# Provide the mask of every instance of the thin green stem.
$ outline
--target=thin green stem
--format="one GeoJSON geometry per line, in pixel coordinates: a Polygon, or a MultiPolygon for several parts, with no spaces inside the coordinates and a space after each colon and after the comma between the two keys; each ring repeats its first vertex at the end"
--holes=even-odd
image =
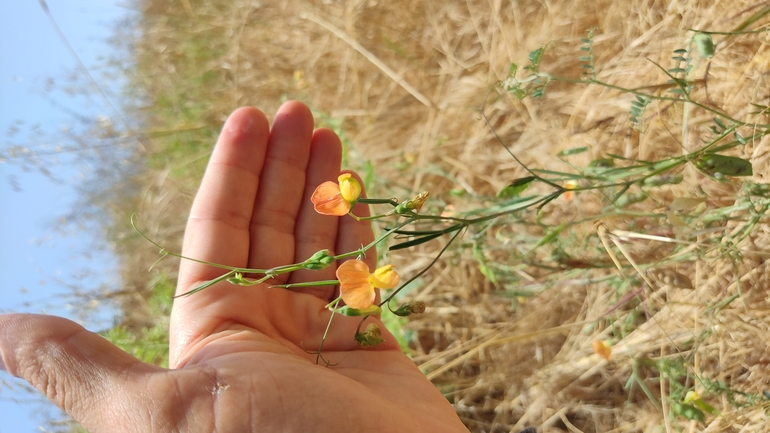
{"type": "Polygon", "coordinates": [[[211,286],[227,279],[236,274],[236,271],[232,270],[232,271],[226,273],[221,276],[214,279],[206,283],[180,295],[176,295],[175,298],[186,296],[184,297],[191,295],[207,288],[211,286]]]}
{"type": "MultiPolygon", "coordinates": [[[[336,313],[335,309],[341,300],[341,297],[338,298],[331,302],[327,307],[331,306],[330,311],[331,309],[331,314],[323,335],[322,340],[317,351],[316,364],[318,364],[319,360],[323,359],[321,355],[324,344],[326,340],[334,317],[336,313]]],[[[329,365],[327,362],[327,366],[329,365]]]]}
{"type": "Polygon", "coordinates": [[[357,203],[372,204],[389,204],[395,207],[399,204],[398,200],[394,198],[385,199],[369,198],[359,198],[357,203]]]}
{"type": "Polygon", "coordinates": [[[347,214],[358,221],[360,221],[373,220],[383,218],[389,216],[394,215],[394,211],[393,213],[392,211],[384,214],[373,215],[365,217],[361,217],[357,216],[351,212],[347,214]]]}
{"type": "Polygon", "coordinates": [[[427,272],[438,260],[453,242],[463,231],[458,229],[443,248],[439,252],[429,264],[419,272],[413,276],[405,282],[385,299],[380,302],[379,306],[381,307],[386,304],[398,294],[402,290],[415,280],[427,272]]]}
{"type": "Polygon", "coordinates": [[[337,260],[345,258],[356,257],[365,255],[365,252],[384,240],[397,230],[411,223],[417,219],[415,218],[410,218],[405,221],[399,224],[392,229],[388,230],[378,238],[373,241],[369,244],[360,248],[360,249],[334,256],[333,259],[337,260]]]}
{"type": "MultiPolygon", "coordinates": [[[[711,113],[719,116],[740,126],[746,125],[746,123],[738,120],[718,110],[693,100],[684,94],[683,97],[669,97],[656,95],[599,81],[591,80],[573,79],[551,75],[546,73],[539,73],[534,76],[545,78],[550,80],[576,84],[595,85],[616,90],[622,92],[662,101],[683,102],[688,102],[711,113]]],[[[755,126],[766,128],[770,126],[765,124],[760,124],[755,126]]]]}
{"type": "MultiPolygon", "coordinates": [[[[169,251],[147,236],[140,230],[137,228],[135,218],[139,214],[133,213],[130,219],[131,225],[138,234],[155,246],[160,249],[161,254],[168,255],[191,261],[222,269],[226,269],[232,271],[246,273],[264,273],[267,271],[263,269],[258,269],[242,268],[224,265],[205,261],[189,257],[169,251]]],[[[156,262],[153,266],[158,263],[156,262]]]]}
{"type": "Polygon", "coordinates": [[[294,283],[274,285],[269,286],[272,288],[286,288],[303,287],[326,286],[334,286],[339,284],[339,280],[321,280],[319,281],[306,282],[298,283],[294,283]]]}

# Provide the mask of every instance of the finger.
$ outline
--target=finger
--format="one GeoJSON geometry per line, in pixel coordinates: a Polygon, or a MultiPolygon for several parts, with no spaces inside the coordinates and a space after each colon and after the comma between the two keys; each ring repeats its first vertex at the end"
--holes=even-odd
{"type": "MultiPolygon", "coordinates": [[[[269,268],[292,263],[295,254],[294,237],[295,224],[303,196],[306,180],[306,168],[308,163],[313,126],[313,117],[309,109],[302,103],[291,101],[284,104],[278,111],[273,122],[263,170],[260,179],[261,185],[254,204],[250,233],[249,268],[269,268]]],[[[285,275],[272,281],[278,283],[285,281],[285,275]]]]}
{"type": "MultiPolygon", "coordinates": [[[[326,181],[336,181],[340,171],[341,151],[341,142],[335,133],[328,129],[320,129],[314,132],[311,145],[304,196],[301,203],[294,234],[296,247],[294,262],[304,261],[315,253],[323,249],[329,249],[332,254],[336,254],[335,249],[339,217],[323,215],[316,212],[310,199],[316,187],[326,181]]],[[[334,266],[319,271],[303,270],[291,273],[289,283],[335,279],[334,266]]],[[[334,292],[334,287],[310,287],[294,289],[298,292],[313,294],[329,302],[334,292]]]]}
{"type": "MultiPolygon", "coordinates": [[[[234,111],[226,122],[213,152],[199,190],[193,204],[185,233],[183,255],[197,259],[230,266],[243,267],[247,265],[249,248],[249,230],[254,203],[259,185],[269,134],[269,125],[264,113],[254,108],[246,107],[234,111]]],[[[222,270],[204,264],[183,260],[180,267],[178,295],[189,290],[191,284],[212,279],[222,274],[222,270]]]]}
{"type": "Polygon", "coordinates": [[[140,362],[96,334],[90,332],[74,322],[57,317],[26,314],[0,315],[0,354],[8,372],[27,381],[53,402],[91,431],[111,431],[132,417],[131,410],[136,410],[136,405],[129,404],[131,390],[144,388],[150,375],[164,370],[140,362]]]}

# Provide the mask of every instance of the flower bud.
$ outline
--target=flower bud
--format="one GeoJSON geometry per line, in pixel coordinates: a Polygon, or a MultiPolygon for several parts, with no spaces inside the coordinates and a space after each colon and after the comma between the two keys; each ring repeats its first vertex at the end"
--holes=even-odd
{"type": "Polygon", "coordinates": [[[414,210],[419,211],[429,196],[429,191],[422,191],[413,198],[411,200],[407,200],[406,204],[406,208],[414,210]]]}
{"type": "Polygon", "coordinates": [[[607,341],[608,340],[597,340],[592,343],[592,350],[598,355],[602,358],[608,361],[611,359],[612,352],[611,347],[607,341]]]}
{"type": "Polygon", "coordinates": [[[398,205],[394,210],[395,213],[402,215],[406,215],[413,214],[417,211],[419,211],[429,196],[429,191],[423,191],[411,199],[406,200],[398,205]]]}
{"type": "Polygon", "coordinates": [[[364,333],[356,332],[355,337],[356,342],[362,347],[366,348],[375,346],[385,341],[382,337],[381,330],[377,325],[372,323],[368,325],[364,333]]]}
{"type": "Polygon", "coordinates": [[[350,203],[357,201],[361,193],[361,186],[359,182],[349,173],[344,173],[338,177],[339,186],[341,195],[344,200],[350,203]]]}
{"type": "Polygon", "coordinates": [[[405,317],[414,314],[419,314],[424,312],[426,308],[425,302],[420,301],[410,301],[397,309],[394,313],[399,316],[405,317]]]}
{"type": "Polygon", "coordinates": [[[327,268],[335,260],[331,253],[328,249],[324,249],[315,253],[302,264],[303,268],[310,270],[321,270],[327,268]]]}

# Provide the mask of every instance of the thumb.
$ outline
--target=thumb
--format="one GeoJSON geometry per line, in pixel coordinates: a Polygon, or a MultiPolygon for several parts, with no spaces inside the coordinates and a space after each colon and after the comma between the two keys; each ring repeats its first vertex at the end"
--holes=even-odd
{"type": "Polygon", "coordinates": [[[100,336],[67,319],[50,316],[26,314],[0,315],[0,359],[9,373],[25,380],[35,387],[54,403],[72,416],[87,428],[99,431],[110,425],[114,426],[126,420],[126,412],[131,406],[126,399],[126,392],[146,382],[149,375],[162,369],[145,364],[132,357],[100,336]]]}

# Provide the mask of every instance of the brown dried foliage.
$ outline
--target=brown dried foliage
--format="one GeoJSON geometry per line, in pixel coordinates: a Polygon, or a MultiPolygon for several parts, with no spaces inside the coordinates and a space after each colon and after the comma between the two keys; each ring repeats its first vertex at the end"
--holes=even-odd
{"type": "MultiPolygon", "coordinates": [[[[673,50],[685,46],[692,35],[687,29],[730,30],[764,6],[748,2],[553,0],[535,2],[479,1],[287,1],[144,0],[142,6],[141,36],[135,45],[138,68],[132,81],[151,101],[142,112],[149,128],[218,128],[229,112],[240,105],[255,105],[270,115],[284,99],[302,99],[328,122],[340,122],[351,149],[351,162],[371,160],[377,176],[369,195],[405,198],[420,190],[429,190],[436,206],[472,206],[449,191],[459,189],[469,196],[491,196],[526,171],[513,161],[475,111],[486,102],[485,111],[496,134],[529,166],[566,170],[555,154],[567,148],[589,146],[589,153],[571,159],[578,167],[609,152],[637,159],[658,159],[698,148],[712,116],[694,109],[688,120],[689,141],[681,143],[682,105],[652,103],[644,132],[632,131],[627,114],[632,96],[602,87],[553,83],[542,100],[519,100],[493,87],[506,76],[511,61],[523,65],[529,52],[547,44],[542,69],[554,75],[580,78],[578,46],[587,29],[597,27],[594,44],[598,79],[621,87],[666,86],[667,77],[650,61],[669,66],[673,50]]],[[[646,317],[614,345],[612,359],[606,362],[591,351],[592,341],[604,338],[632,312],[626,305],[605,316],[619,302],[610,286],[565,278],[516,308],[489,281],[483,277],[470,252],[459,247],[446,254],[411,297],[427,302],[430,309],[407,325],[415,332],[414,359],[455,405],[458,413],[473,432],[509,432],[534,424],[542,432],[634,432],[681,429],[691,432],[768,431],[763,403],[738,409],[724,393],[707,400],[722,413],[699,423],[672,417],[659,371],[644,365],[636,368],[658,402],[651,401],[639,388],[624,387],[634,370],[634,359],[682,359],[696,388],[706,395],[697,378],[706,378],[742,392],[760,394],[767,388],[770,332],[765,256],[746,254],[740,263],[716,255],[672,265],[669,275],[689,279],[694,289],[679,288],[662,274],[657,292],[647,291],[646,317]],[[716,314],[706,308],[739,292],[743,295],[716,314]]],[[[694,97],[741,119],[750,118],[750,102],[767,103],[766,69],[770,55],[765,34],[735,37],[715,36],[719,55],[698,65],[694,97]]],[[[186,161],[171,160],[137,177],[140,205],[142,228],[170,249],[178,248],[185,218],[208,147],[196,147],[186,161]]],[[[655,198],[664,204],[676,196],[705,195],[711,207],[732,203],[736,188],[711,182],[687,167],[684,182],[655,198]]],[[[124,247],[124,280],[132,282],[137,294],[125,310],[140,312],[145,277],[137,272],[153,260],[153,252],[136,237],[124,247]]],[[[600,195],[583,194],[570,203],[559,199],[547,207],[543,220],[553,226],[577,216],[597,215],[606,204],[600,195]]],[[[488,237],[487,260],[505,264],[514,246],[503,241],[543,236],[539,228],[497,227],[488,237]]],[[[435,241],[389,257],[405,275],[420,270],[443,246],[435,241]]],[[[767,166],[767,139],[748,145],[740,155],[751,160],[758,181],[767,166]]],[[[670,245],[635,241],[633,257],[657,261],[671,253],[670,245]]],[[[605,262],[608,267],[591,273],[596,278],[616,272],[609,257],[587,251],[572,264],[605,262]]],[[[761,224],[740,246],[763,252],[768,246],[767,227],[761,224]]],[[[535,286],[562,269],[527,267],[523,271],[535,286]]],[[[636,221],[633,230],[673,237],[673,228],[636,221]]],[[[577,241],[596,232],[591,225],[573,229],[577,241]]],[[[605,221],[607,227],[629,229],[631,223],[618,218],[605,221]]],[[[168,151],[149,139],[149,153],[168,151]]]]}

